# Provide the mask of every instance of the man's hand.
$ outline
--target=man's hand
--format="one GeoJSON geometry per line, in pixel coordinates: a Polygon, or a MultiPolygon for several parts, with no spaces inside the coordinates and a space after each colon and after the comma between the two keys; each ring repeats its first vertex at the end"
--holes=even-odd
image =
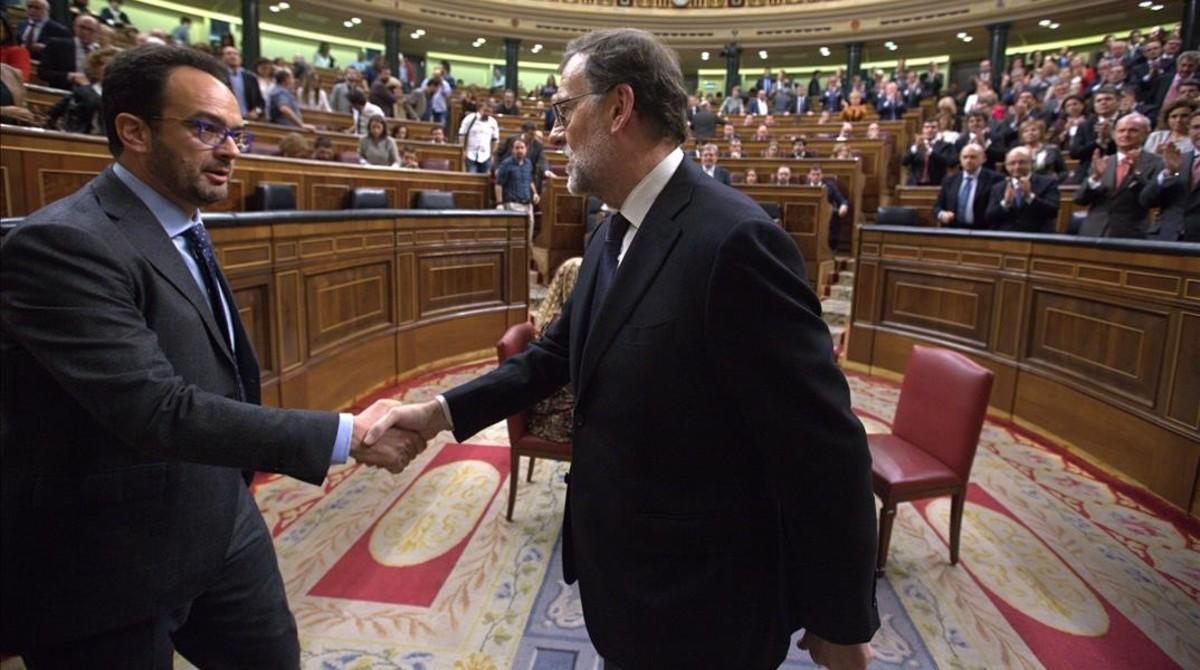
{"type": "Polygon", "coordinates": [[[540,203],[540,196],[536,193],[535,192],[532,196],[532,204],[536,205],[540,203]]]}
{"type": "Polygon", "coordinates": [[[1182,155],[1175,143],[1168,140],[1161,145],[1161,155],[1163,159],[1165,168],[1170,174],[1177,174],[1182,166],[1182,155]]]}
{"type": "Polygon", "coordinates": [[[1109,159],[1102,154],[1098,148],[1093,153],[1093,158],[1090,171],[1090,178],[1100,181],[1108,166],[1109,159]]]}
{"type": "Polygon", "coordinates": [[[939,213],[938,218],[943,224],[948,224],[954,221],[955,217],[955,213],[951,211],[944,210],[939,213]]]}
{"type": "Polygon", "coordinates": [[[1012,182],[1011,180],[1006,180],[1006,186],[1003,201],[1004,207],[1012,207],[1015,199],[1015,194],[1012,182]]]}
{"type": "Polygon", "coordinates": [[[1031,177],[1026,176],[1019,179],[1019,183],[1023,194],[1023,198],[1027,201],[1032,197],[1032,190],[1031,177]]]}
{"type": "Polygon", "coordinates": [[[829,642],[806,630],[804,635],[797,645],[801,650],[808,651],[814,663],[820,667],[827,667],[833,670],[865,670],[873,656],[873,652],[868,644],[841,645],[829,642]]]}
{"type": "Polygon", "coordinates": [[[380,400],[375,402],[366,410],[354,416],[350,455],[357,461],[370,465],[384,468],[393,473],[399,473],[419,454],[426,448],[426,441],[421,435],[414,432],[397,429],[382,431],[380,436],[369,444],[365,440],[369,430],[389,411],[395,401],[380,400]]]}
{"type": "Polygon", "coordinates": [[[87,76],[81,72],[72,72],[67,75],[67,80],[71,83],[77,86],[83,86],[89,83],[87,76]]]}
{"type": "Polygon", "coordinates": [[[848,213],[848,206],[843,204],[839,207],[838,212],[838,217],[842,218],[846,217],[848,213]]]}
{"type": "Polygon", "coordinates": [[[379,400],[370,407],[368,412],[380,412],[377,419],[364,436],[364,443],[369,446],[374,445],[389,429],[396,428],[415,433],[425,440],[431,439],[441,432],[450,428],[438,402],[433,400],[418,404],[406,404],[393,400],[379,400]]]}

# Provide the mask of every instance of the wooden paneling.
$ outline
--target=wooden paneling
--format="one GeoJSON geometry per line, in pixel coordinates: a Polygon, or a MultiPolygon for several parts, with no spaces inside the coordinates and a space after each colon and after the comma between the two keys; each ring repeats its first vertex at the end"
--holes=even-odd
{"type": "Polygon", "coordinates": [[[503,252],[481,252],[472,254],[449,254],[423,257],[419,259],[417,268],[419,292],[418,311],[421,317],[433,316],[451,310],[469,309],[500,304],[504,294],[503,275],[503,252]]]}
{"type": "Polygon", "coordinates": [[[913,343],[934,343],[961,352],[997,373],[991,399],[992,408],[1063,438],[1129,474],[1181,508],[1200,510],[1200,293],[1189,289],[1200,284],[1200,247],[1101,243],[1062,236],[996,236],[980,233],[869,226],[862,229],[847,357],[851,363],[874,370],[902,371],[913,343]]]}
{"type": "Polygon", "coordinates": [[[391,263],[389,259],[368,264],[307,274],[304,278],[304,289],[306,301],[306,328],[308,335],[307,345],[310,356],[320,356],[331,347],[351,337],[357,337],[394,323],[391,292],[393,284],[391,263]]]}

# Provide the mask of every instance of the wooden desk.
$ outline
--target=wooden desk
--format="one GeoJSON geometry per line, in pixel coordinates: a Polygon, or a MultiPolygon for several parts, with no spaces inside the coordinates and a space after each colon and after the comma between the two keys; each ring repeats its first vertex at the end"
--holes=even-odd
{"type": "MultiPolygon", "coordinates": [[[[922,226],[933,227],[941,227],[941,223],[934,220],[932,210],[939,192],[939,187],[929,186],[902,186],[896,187],[896,205],[901,206],[912,207],[916,210],[922,226]]],[[[1070,217],[1074,212],[1085,211],[1086,207],[1074,203],[1073,198],[1079,187],[1075,185],[1059,184],[1060,204],[1055,229],[1059,233],[1067,233],[1070,217]]]]}
{"type": "Polygon", "coordinates": [[[866,225],[862,230],[846,365],[869,371],[902,372],[913,343],[931,343],[964,353],[996,373],[990,404],[995,413],[1055,435],[1115,466],[1184,510],[1200,516],[1200,365],[1200,244],[1188,244],[866,225]]]}
{"type": "Polygon", "coordinates": [[[823,295],[834,269],[833,254],[828,245],[829,224],[832,211],[823,189],[818,187],[802,186],[752,185],[738,184],[736,188],[758,202],[774,202],[779,204],[781,213],[781,223],[802,254],[810,283],[819,296],[823,295]]]}

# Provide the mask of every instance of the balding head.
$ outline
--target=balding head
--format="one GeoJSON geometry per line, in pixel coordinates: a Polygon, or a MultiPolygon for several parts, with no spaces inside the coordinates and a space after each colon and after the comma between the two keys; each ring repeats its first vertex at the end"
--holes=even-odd
{"type": "Polygon", "coordinates": [[[1015,147],[1006,154],[1005,167],[1008,174],[1013,177],[1023,178],[1029,175],[1032,169],[1032,153],[1025,147],[1015,147]]]}
{"type": "Polygon", "coordinates": [[[1137,112],[1123,116],[1117,123],[1115,130],[1115,142],[1119,151],[1124,152],[1136,151],[1143,145],[1150,131],[1151,125],[1149,118],[1137,112]]]}
{"type": "Polygon", "coordinates": [[[28,0],[26,11],[27,17],[33,21],[40,22],[46,19],[48,15],[49,5],[46,0],[28,0]]]}
{"type": "Polygon", "coordinates": [[[90,15],[82,14],[75,19],[74,26],[74,34],[86,45],[95,44],[99,36],[99,30],[100,26],[96,18],[90,15]]]}

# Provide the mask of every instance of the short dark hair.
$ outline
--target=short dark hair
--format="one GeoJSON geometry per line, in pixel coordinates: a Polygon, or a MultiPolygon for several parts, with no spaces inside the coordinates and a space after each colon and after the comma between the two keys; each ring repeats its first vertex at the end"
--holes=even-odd
{"type": "Polygon", "coordinates": [[[282,84],[289,78],[293,76],[292,72],[286,68],[278,68],[273,75],[273,81],[278,84],[282,84]]]}
{"type": "Polygon", "coordinates": [[[975,110],[967,115],[967,119],[976,118],[982,118],[986,124],[990,124],[991,117],[988,113],[984,111],[975,110]]]}
{"type": "Polygon", "coordinates": [[[229,85],[226,67],[210,55],[185,47],[148,44],[119,52],[107,66],[103,81],[102,112],[110,151],[114,157],[120,157],[123,147],[117,133],[116,115],[128,113],[148,121],[161,115],[167,81],[172,71],[180,67],[191,67],[210,75],[225,85],[229,85]]]}
{"type": "Polygon", "coordinates": [[[356,88],[349,91],[347,95],[347,100],[353,105],[359,105],[367,103],[367,96],[359,89],[356,88]]]}
{"type": "Polygon", "coordinates": [[[333,148],[333,143],[332,139],[324,135],[320,135],[315,138],[314,144],[314,148],[333,148]]]}
{"type": "Polygon", "coordinates": [[[621,84],[628,84],[634,92],[634,109],[653,132],[663,139],[669,138],[679,143],[686,141],[688,125],[685,111],[688,98],[676,53],[651,33],[639,29],[623,28],[593,31],[568,42],[560,68],[560,72],[574,56],[581,54],[587,57],[584,73],[586,82],[593,93],[606,93],[621,84]]]}
{"type": "Polygon", "coordinates": [[[1119,97],[1116,88],[1111,86],[1106,85],[1099,88],[1095,91],[1094,96],[1102,95],[1103,94],[1110,95],[1114,97],[1119,97]]]}
{"type": "Polygon", "coordinates": [[[187,16],[183,16],[180,20],[181,24],[186,24],[190,25],[192,23],[192,19],[191,18],[187,16]]]}

